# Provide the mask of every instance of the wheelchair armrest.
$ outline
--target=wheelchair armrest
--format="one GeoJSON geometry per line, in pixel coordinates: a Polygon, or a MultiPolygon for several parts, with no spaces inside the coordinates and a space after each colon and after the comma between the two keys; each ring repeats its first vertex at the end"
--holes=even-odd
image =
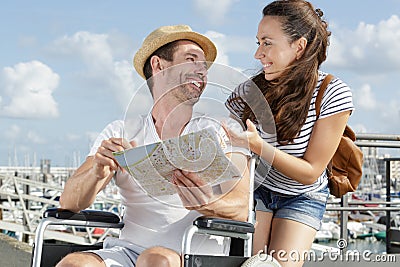
{"type": "Polygon", "coordinates": [[[208,217],[203,216],[198,218],[192,223],[199,228],[204,229],[208,229],[222,231],[238,233],[254,233],[254,226],[252,223],[248,222],[238,221],[234,220],[208,217]]]}
{"type": "Polygon", "coordinates": [[[47,218],[51,217],[59,219],[71,220],[84,221],[98,222],[111,223],[118,223],[121,221],[119,216],[111,212],[104,211],[98,210],[83,210],[77,213],[68,210],[57,208],[50,208],[45,211],[42,218],[47,218]]]}
{"type": "MultiPolygon", "coordinates": [[[[41,220],[36,228],[32,261],[32,266],[41,266],[42,252],[42,248],[44,244],[44,236],[47,226],[52,225],[66,225],[82,227],[89,227],[112,228],[120,229],[123,228],[124,224],[118,215],[111,212],[96,210],[84,210],[76,213],[71,211],[59,208],[50,208],[45,211],[43,215],[43,219],[41,220]]],[[[107,233],[107,230],[101,238],[103,239],[107,233]]],[[[89,239],[91,243],[93,241],[89,239]]]]}

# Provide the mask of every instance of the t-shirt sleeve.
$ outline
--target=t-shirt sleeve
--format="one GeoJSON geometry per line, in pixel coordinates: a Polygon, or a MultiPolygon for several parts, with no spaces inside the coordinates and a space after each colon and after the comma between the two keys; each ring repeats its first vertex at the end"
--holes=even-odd
{"type": "Polygon", "coordinates": [[[98,136],[92,146],[88,155],[89,156],[93,156],[97,151],[101,144],[103,140],[106,140],[112,137],[120,138],[123,137],[124,124],[122,120],[118,120],[113,122],[112,122],[106,126],[98,136]]]}
{"type": "Polygon", "coordinates": [[[242,118],[244,110],[247,104],[245,99],[249,92],[250,82],[249,80],[238,85],[231,94],[228,98],[225,103],[226,108],[228,109],[230,113],[239,118],[242,118]]]}
{"type": "Polygon", "coordinates": [[[341,112],[348,111],[352,111],[355,109],[353,104],[352,95],[351,89],[344,82],[337,78],[335,78],[328,86],[326,90],[322,99],[321,104],[320,114],[319,118],[325,118],[341,112]]]}

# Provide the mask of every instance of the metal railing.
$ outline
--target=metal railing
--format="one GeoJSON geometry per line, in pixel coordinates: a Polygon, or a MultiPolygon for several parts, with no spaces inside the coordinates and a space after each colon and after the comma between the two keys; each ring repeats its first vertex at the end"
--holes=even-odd
{"type": "MultiPolygon", "coordinates": [[[[33,236],[44,211],[48,208],[54,206],[58,206],[58,201],[54,198],[60,194],[62,190],[62,185],[53,186],[49,184],[20,177],[9,175],[0,175],[0,197],[1,195],[0,210],[3,212],[3,218],[0,218],[0,229],[18,232],[29,237],[33,236]],[[44,192],[48,190],[52,190],[53,194],[48,198],[33,195],[32,192],[27,191],[28,187],[38,189],[44,192]],[[8,218],[4,218],[5,214],[8,218]]],[[[390,163],[395,160],[400,160],[400,158],[389,158],[384,161],[386,161],[386,201],[373,202],[369,201],[349,201],[346,195],[334,205],[329,205],[326,211],[338,211],[340,214],[340,232],[341,238],[348,240],[347,228],[348,218],[348,213],[352,211],[385,211],[388,219],[392,211],[400,211],[400,204],[391,202],[390,189],[390,163]],[[385,205],[382,207],[365,207],[364,204],[376,204],[385,205]]],[[[396,149],[400,148],[400,135],[364,134],[357,134],[357,139],[356,144],[360,147],[365,147],[388,148],[396,149]]],[[[67,240],[77,243],[93,243],[93,232],[87,232],[83,237],[75,235],[77,231],[73,228],[72,233],[65,233],[57,231],[53,231],[54,236],[51,237],[61,240],[67,240]]],[[[103,196],[99,196],[96,202],[106,204],[109,209],[120,209],[119,200],[108,198],[103,196]]],[[[390,251],[390,218],[386,225],[387,251],[390,251]]],[[[99,207],[94,206],[93,209],[99,209],[99,207]]]]}
{"type": "MultiPolygon", "coordinates": [[[[328,206],[327,211],[340,211],[340,238],[344,239],[348,241],[347,225],[348,221],[348,213],[351,211],[382,211],[386,212],[386,252],[391,253],[391,211],[400,211],[400,203],[393,203],[391,200],[391,179],[390,164],[394,161],[400,161],[400,157],[395,157],[391,158],[386,158],[382,159],[386,162],[386,201],[349,201],[347,195],[343,196],[338,204],[340,206],[328,206]],[[385,207],[367,207],[366,204],[372,204],[385,205],[385,207]],[[356,207],[353,205],[359,205],[356,207]]],[[[356,134],[357,140],[356,145],[360,147],[390,148],[395,149],[400,147],[400,135],[369,134],[356,134]]]]}
{"type": "MultiPolygon", "coordinates": [[[[39,223],[42,218],[44,211],[52,207],[59,207],[58,196],[60,196],[63,189],[60,184],[29,179],[22,172],[16,175],[6,174],[0,174],[0,229],[8,233],[17,235],[18,239],[27,243],[32,243],[34,234],[39,223]]],[[[80,244],[92,244],[100,240],[104,239],[105,235],[109,234],[109,231],[98,231],[94,228],[90,228],[83,232],[78,227],[73,227],[60,231],[56,229],[46,232],[46,238],[75,243],[80,244]]],[[[108,197],[104,195],[99,194],[91,208],[112,211],[119,214],[121,209],[120,200],[108,197]]]]}

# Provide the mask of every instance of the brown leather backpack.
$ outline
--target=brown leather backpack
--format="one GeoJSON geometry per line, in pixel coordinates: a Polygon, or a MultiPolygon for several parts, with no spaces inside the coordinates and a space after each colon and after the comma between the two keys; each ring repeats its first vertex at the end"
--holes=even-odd
{"type": "MultiPolygon", "coordinates": [[[[328,171],[330,193],[336,197],[340,198],[348,192],[354,192],[360,182],[362,176],[363,154],[361,150],[354,142],[356,138],[355,134],[351,128],[347,124],[338,147],[333,157],[327,167],[328,171]]],[[[321,101],[325,90],[333,78],[334,75],[328,74],[325,78],[319,90],[315,104],[317,118],[319,117],[320,111],[321,101]]]]}

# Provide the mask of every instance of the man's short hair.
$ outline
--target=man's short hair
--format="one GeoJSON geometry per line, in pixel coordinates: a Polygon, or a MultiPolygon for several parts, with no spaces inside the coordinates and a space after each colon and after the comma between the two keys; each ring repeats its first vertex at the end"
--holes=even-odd
{"type": "Polygon", "coordinates": [[[143,70],[148,86],[152,94],[152,89],[153,83],[151,78],[153,74],[151,65],[150,61],[153,56],[157,56],[161,58],[170,62],[173,60],[173,56],[177,49],[179,40],[177,40],[169,43],[157,49],[146,61],[144,65],[143,70]]]}

